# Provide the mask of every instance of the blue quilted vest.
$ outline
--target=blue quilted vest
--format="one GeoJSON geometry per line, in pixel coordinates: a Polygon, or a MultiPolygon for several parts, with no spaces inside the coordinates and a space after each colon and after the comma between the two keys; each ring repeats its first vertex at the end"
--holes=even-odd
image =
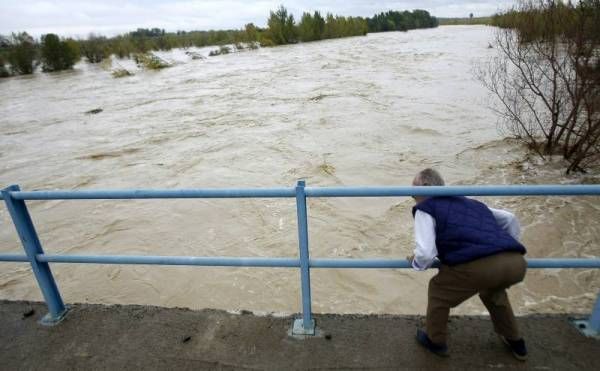
{"type": "Polygon", "coordinates": [[[417,209],[425,212],[435,218],[436,245],[438,252],[438,257],[443,264],[454,265],[471,261],[484,257],[507,251],[515,251],[525,255],[525,247],[500,227],[492,213],[486,205],[478,201],[464,197],[432,197],[424,200],[413,207],[413,218],[417,209]]]}

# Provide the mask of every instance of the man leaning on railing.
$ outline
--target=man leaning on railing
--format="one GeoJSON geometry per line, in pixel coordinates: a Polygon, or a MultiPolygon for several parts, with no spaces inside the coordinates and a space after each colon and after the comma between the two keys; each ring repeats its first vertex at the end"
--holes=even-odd
{"type": "MultiPolygon", "coordinates": [[[[415,221],[415,244],[414,255],[407,257],[415,270],[424,270],[430,267],[437,258],[440,262],[439,272],[429,281],[426,321],[426,331],[417,329],[417,341],[428,350],[440,356],[448,356],[447,339],[447,324],[450,310],[477,293],[489,312],[495,330],[517,359],[525,361],[527,354],[525,343],[519,332],[515,318],[506,292],[507,288],[523,280],[527,264],[523,256],[526,251],[523,245],[519,242],[520,232],[519,222],[513,214],[507,211],[490,208],[478,201],[464,197],[427,197],[415,196],[416,204],[412,210],[415,221]]],[[[413,186],[444,186],[444,180],[436,170],[426,169],[417,174],[413,181],[413,186]]]]}

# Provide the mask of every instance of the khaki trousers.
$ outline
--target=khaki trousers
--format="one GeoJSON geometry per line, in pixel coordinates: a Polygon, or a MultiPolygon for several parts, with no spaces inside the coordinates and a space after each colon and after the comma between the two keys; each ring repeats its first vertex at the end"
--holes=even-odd
{"type": "Polygon", "coordinates": [[[507,288],[523,280],[526,270],[526,261],[520,253],[514,252],[505,252],[458,265],[450,266],[442,264],[437,275],[430,280],[428,290],[428,302],[426,323],[427,333],[432,342],[439,344],[446,344],[447,336],[447,324],[450,310],[477,293],[489,312],[496,332],[510,340],[516,340],[520,338],[513,311],[506,293],[507,288]]]}

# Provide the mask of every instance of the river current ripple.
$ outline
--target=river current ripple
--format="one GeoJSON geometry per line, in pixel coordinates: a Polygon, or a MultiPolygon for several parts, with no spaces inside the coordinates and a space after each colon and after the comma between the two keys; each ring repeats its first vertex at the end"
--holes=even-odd
{"type": "MultiPolygon", "coordinates": [[[[595,176],[565,178],[558,163],[538,164],[519,144],[500,135],[484,88],[473,78],[472,67],[496,53],[487,47],[494,29],[482,26],[452,26],[426,30],[388,33],[255,50],[194,61],[180,49],[159,54],[176,65],[161,71],[136,71],[135,76],[116,79],[102,66],[79,63],[73,71],[20,77],[0,80],[0,185],[19,184],[25,190],[144,188],[254,187],[293,186],[299,178],[311,186],[409,185],[415,173],[426,166],[440,169],[449,184],[514,184],[579,183],[595,176]],[[97,114],[85,114],[96,107],[103,110],[97,114]]],[[[50,253],[286,257],[298,255],[295,207],[293,199],[229,200],[32,201],[28,204],[45,250],[50,253]]],[[[66,302],[127,303],[284,313],[300,311],[299,272],[293,269],[74,265],[54,264],[52,270],[66,302]]],[[[309,234],[311,258],[404,258],[412,250],[411,198],[388,198],[384,199],[309,199],[309,234]]],[[[492,206],[510,209],[520,217],[529,257],[590,257],[599,255],[600,203],[593,197],[507,197],[483,199],[492,206]]],[[[428,280],[435,272],[418,273],[406,270],[313,269],[312,274],[314,312],[359,313],[424,313],[428,280]]],[[[600,284],[599,273],[593,270],[530,270],[525,281],[510,291],[517,312],[589,312],[600,284]]],[[[0,299],[41,299],[41,295],[27,264],[0,264],[0,299]]],[[[4,206],[0,210],[0,253],[21,253],[20,244],[4,206]]],[[[474,299],[457,309],[458,313],[484,313],[484,307],[474,299]]],[[[135,69],[131,61],[118,61],[122,66],[135,69]]],[[[196,51],[207,55],[210,47],[196,51]]]]}

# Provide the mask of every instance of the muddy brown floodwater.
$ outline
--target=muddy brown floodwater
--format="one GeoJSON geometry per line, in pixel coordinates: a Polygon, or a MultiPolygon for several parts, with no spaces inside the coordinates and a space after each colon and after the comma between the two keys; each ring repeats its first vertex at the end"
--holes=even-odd
{"type": "MultiPolygon", "coordinates": [[[[241,52],[194,61],[181,50],[160,54],[176,65],[161,71],[136,71],[136,76],[114,79],[105,66],[79,64],[71,72],[40,74],[0,80],[0,185],[19,184],[25,190],[143,188],[258,187],[291,186],[300,178],[312,186],[379,186],[408,185],[418,169],[436,166],[451,184],[564,184],[597,181],[597,175],[564,177],[559,161],[540,165],[520,145],[497,132],[495,115],[488,109],[487,93],[473,77],[472,66],[496,52],[487,48],[494,29],[482,26],[453,26],[402,33],[396,32],[241,52]],[[85,113],[98,108],[103,110],[95,114],[85,113]]],[[[218,256],[297,257],[296,207],[292,199],[210,200],[32,201],[28,204],[45,250],[53,253],[218,256]]],[[[75,265],[53,264],[53,271],[65,302],[141,304],[288,313],[300,310],[299,272],[295,269],[75,265]]],[[[310,256],[322,258],[404,258],[412,250],[411,198],[359,199],[318,199],[309,199],[310,256]]],[[[529,257],[590,257],[599,255],[600,201],[593,197],[497,197],[481,199],[493,206],[510,209],[520,217],[529,257]]],[[[434,271],[422,273],[404,270],[313,269],[311,275],[314,312],[419,314],[425,310],[427,281],[434,271]]],[[[510,291],[517,312],[589,312],[600,285],[598,270],[530,270],[524,282],[510,291]]],[[[0,264],[0,299],[41,300],[41,295],[27,264],[0,264]]],[[[21,253],[21,248],[5,208],[0,208],[0,253],[21,253]]],[[[484,307],[474,298],[455,313],[483,314],[484,307]]],[[[120,65],[134,69],[131,61],[118,61],[120,65]]]]}

